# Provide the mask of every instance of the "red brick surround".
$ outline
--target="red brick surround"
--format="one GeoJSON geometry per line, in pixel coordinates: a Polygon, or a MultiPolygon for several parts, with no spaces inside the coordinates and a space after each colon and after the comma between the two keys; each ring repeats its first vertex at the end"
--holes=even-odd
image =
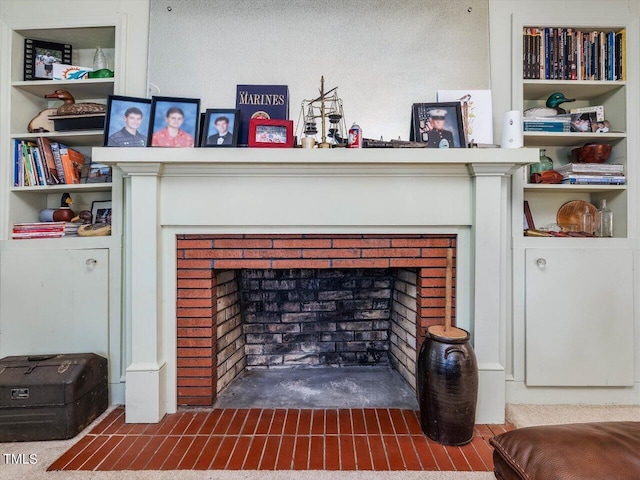
{"type": "Polygon", "coordinates": [[[177,235],[177,359],[178,405],[211,405],[215,401],[218,376],[216,343],[218,323],[216,271],[242,269],[406,268],[415,268],[418,274],[417,297],[417,335],[419,349],[427,327],[444,322],[446,248],[456,246],[456,235],[340,235],[336,234],[316,235],[190,235],[177,235]]]}

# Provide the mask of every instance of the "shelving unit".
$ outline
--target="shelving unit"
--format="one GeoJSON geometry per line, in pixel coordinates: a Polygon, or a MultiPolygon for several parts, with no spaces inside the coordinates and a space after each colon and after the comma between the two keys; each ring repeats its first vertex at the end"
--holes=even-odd
{"type": "MultiPolygon", "coordinates": [[[[520,80],[519,86],[521,107],[524,111],[528,108],[544,105],[548,96],[555,92],[562,92],[567,98],[576,98],[574,102],[563,104],[565,109],[595,105],[604,105],[606,119],[610,122],[612,131],[607,133],[557,132],[524,132],[524,146],[545,148],[548,156],[554,160],[554,167],[571,162],[571,150],[591,142],[610,143],[613,147],[608,163],[621,163],[628,166],[627,144],[627,81],[553,80],[520,80]]],[[[615,224],[614,234],[618,237],[627,237],[626,201],[625,188],[602,188],[602,185],[549,185],[542,187],[531,184],[525,172],[524,178],[520,178],[516,188],[524,191],[523,200],[528,200],[533,211],[537,210],[538,216],[544,223],[538,222],[535,214],[536,225],[555,223],[552,217],[553,212],[542,212],[532,204],[540,201],[539,195],[531,195],[534,192],[556,197],[554,202],[551,197],[545,201],[546,207],[556,211],[567,199],[566,194],[575,192],[581,196],[577,199],[589,201],[599,207],[600,200],[605,199],[614,212],[615,224]]]]}
{"type": "Polygon", "coordinates": [[[93,147],[102,145],[103,129],[38,133],[28,133],[27,125],[42,109],[58,107],[62,102],[43,97],[59,89],[69,90],[76,100],[105,103],[109,94],[125,94],[120,87],[124,82],[126,33],[121,15],[82,18],[75,16],[42,20],[12,20],[10,24],[0,23],[3,46],[0,56],[0,84],[5,101],[0,107],[0,195],[2,208],[0,215],[0,356],[65,352],[91,351],[109,358],[110,396],[116,403],[124,400],[121,338],[123,321],[122,282],[123,235],[122,218],[123,179],[121,170],[114,169],[112,182],[17,187],[13,185],[14,140],[36,141],[40,136],[69,146],[85,154],[85,162],[91,161],[93,147]],[[38,221],[40,210],[59,207],[63,191],[71,193],[73,211],[90,210],[94,201],[112,200],[112,235],[102,237],[68,237],[45,239],[12,240],[11,235],[14,223],[38,221]],[[68,81],[44,80],[27,81],[23,79],[25,38],[71,44],[73,65],[91,65],[96,46],[101,46],[112,62],[115,78],[68,81]],[[35,332],[42,332],[42,340],[32,340],[35,332]]]}
{"type": "MultiPolygon", "coordinates": [[[[618,15],[603,19],[580,14],[569,16],[548,15],[514,16],[512,27],[512,109],[522,110],[545,105],[546,99],[556,91],[577,101],[561,105],[566,109],[603,104],[612,131],[605,133],[567,133],[523,132],[524,146],[544,148],[556,167],[571,162],[571,150],[590,142],[606,142],[613,146],[608,162],[624,164],[627,185],[545,185],[530,183],[528,168],[512,177],[513,348],[514,390],[520,397],[512,401],[518,402],[530,395],[552,403],[559,394],[543,387],[631,387],[634,381],[634,336],[629,334],[637,321],[633,266],[635,239],[638,229],[638,132],[640,128],[635,106],[638,101],[638,69],[635,60],[627,61],[626,79],[616,81],[570,80],[523,80],[523,27],[550,27],[573,28],[585,31],[626,31],[628,60],[638,54],[638,25],[636,19],[618,15]],[[537,228],[556,223],[557,210],[567,201],[584,200],[598,206],[603,198],[614,213],[614,238],[556,238],[523,236],[523,203],[527,201],[537,228]],[[627,372],[622,376],[611,374],[616,370],[627,372]]],[[[600,400],[610,394],[610,402],[614,404],[616,392],[612,390],[608,393],[601,392],[600,400]]]]}
{"type": "MultiPolygon", "coordinates": [[[[53,142],[63,143],[85,154],[86,162],[91,161],[91,148],[102,144],[103,130],[90,130],[31,133],[26,128],[29,121],[43,109],[58,107],[62,102],[45,98],[45,95],[60,89],[68,90],[78,102],[89,101],[105,103],[107,96],[117,92],[118,77],[103,79],[93,79],[70,81],[44,80],[23,81],[24,57],[23,51],[25,38],[56,42],[63,42],[72,44],[72,60],[74,64],[91,65],[93,53],[98,44],[115,62],[116,26],[92,26],[69,28],[15,29],[11,31],[10,87],[10,127],[8,148],[11,149],[14,140],[36,141],[38,137],[44,137],[53,142]]],[[[25,187],[12,187],[8,189],[8,217],[5,227],[5,236],[8,241],[13,223],[37,221],[39,210],[58,207],[62,191],[71,193],[75,211],[90,210],[93,200],[111,200],[111,184],[54,185],[25,187]]],[[[10,159],[14,152],[5,150],[10,159]]],[[[62,238],[51,241],[63,242],[68,239],[62,238]]],[[[120,65],[114,65],[114,71],[118,71],[120,65]]],[[[8,178],[13,178],[12,171],[8,178]]]]}

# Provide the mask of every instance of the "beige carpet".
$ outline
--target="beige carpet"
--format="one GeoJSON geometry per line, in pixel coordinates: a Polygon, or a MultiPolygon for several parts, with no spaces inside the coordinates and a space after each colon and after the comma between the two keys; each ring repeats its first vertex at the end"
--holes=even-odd
{"type": "MultiPolygon", "coordinates": [[[[0,479],[23,480],[59,479],[112,480],[118,479],[135,480],[287,480],[456,480],[491,480],[495,478],[492,473],[480,472],[372,472],[278,471],[274,472],[254,471],[226,472],[178,471],[161,472],[157,471],[95,472],[46,472],[46,468],[85,434],[92,430],[90,426],[82,434],[70,440],[60,441],[16,443],[0,443],[0,479]],[[36,454],[38,462],[34,465],[14,465],[6,463],[6,454],[21,454],[27,458],[31,454],[36,454]]],[[[507,418],[518,427],[547,424],[599,421],[628,420],[640,421],[640,406],[621,406],[509,405],[507,409],[507,418]]],[[[95,421],[100,421],[110,410],[95,421]]]]}
{"type": "Polygon", "coordinates": [[[517,427],[541,425],[609,421],[640,421],[640,406],[616,406],[612,405],[604,406],[576,405],[508,405],[506,414],[508,420],[517,427]]]}

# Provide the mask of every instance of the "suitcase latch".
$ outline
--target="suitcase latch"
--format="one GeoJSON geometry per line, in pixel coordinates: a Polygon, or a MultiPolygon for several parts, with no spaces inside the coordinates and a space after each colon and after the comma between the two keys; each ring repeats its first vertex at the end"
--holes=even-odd
{"type": "Polygon", "coordinates": [[[16,389],[11,389],[11,399],[14,400],[19,400],[28,399],[29,397],[29,388],[14,388],[16,389]]]}
{"type": "Polygon", "coordinates": [[[64,360],[60,365],[57,370],[59,374],[61,374],[65,372],[69,368],[72,363],[72,361],[70,360],[64,360]]]}

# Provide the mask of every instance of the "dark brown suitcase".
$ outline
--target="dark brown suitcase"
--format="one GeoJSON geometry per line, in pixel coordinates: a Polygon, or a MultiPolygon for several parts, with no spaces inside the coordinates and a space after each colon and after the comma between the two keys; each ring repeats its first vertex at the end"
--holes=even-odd
{"type": "Polygon", "coordinates": [[[28,356],[11,356],[0,359],[0,442],[10,442],[67,439],[75,436],[104,411],[108,405],[108,390],[107,359],[88,352],[87,354],[68,354],[28,356]]]}

